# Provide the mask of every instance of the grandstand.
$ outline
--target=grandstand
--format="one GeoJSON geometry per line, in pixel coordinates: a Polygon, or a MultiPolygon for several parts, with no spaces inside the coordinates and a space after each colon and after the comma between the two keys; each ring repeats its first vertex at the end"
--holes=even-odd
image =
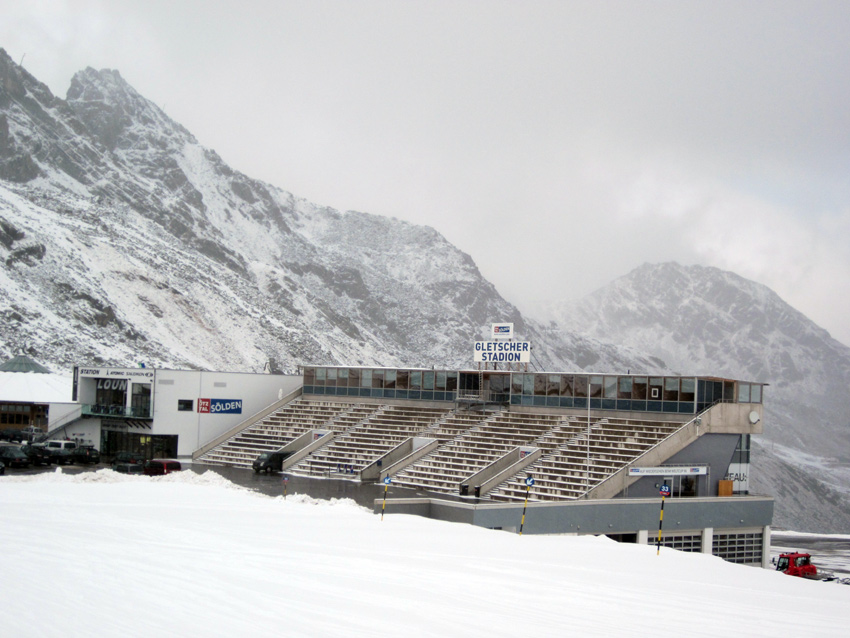
{"type": "Polygon", "coordinates": [[[637,375],[612,375],[310,366],[304,369],[301,389],[271,410],[246,419],[219,441],[198,450],[194,459],[199,463],[247,468],[260,452],[281,450],[293,452],[282,469],[292,475],[345,479],[373,485],[382,482],[416,498],[396,497],[381,505],[389,510],[463,521],[492,528],[517,530],[517,508],[532,508],[526,533],[605,533],[620,540],[649,543],[661,483],[670,491],[677,527],[663,532],[661,542],[667,546],[714,553],[738,562],[764,562],[773,500],[749,495],[745,477],[749,469],[749,436],[761,432],[763,384],[710,377],[653,377],[637,375]]]}

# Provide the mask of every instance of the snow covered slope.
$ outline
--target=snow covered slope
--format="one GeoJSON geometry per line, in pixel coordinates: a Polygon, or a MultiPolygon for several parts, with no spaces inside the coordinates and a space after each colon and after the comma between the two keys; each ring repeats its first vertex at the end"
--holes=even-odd
{"type": "Polygon", "coordinates": [[[4,549],[3,572],[6,635],[23,636],[244,636],[248,635],[323,636],[566,636],[596,637],[845,636],[850,615],[850,587],[789,577],[775,571],[732,564],[712,556],[615,542],[603,537],[521,535],[397,514],[380,517],[348,501],[318,501],[303,495],[268,497],[238,489],[210,471],[200,475],[186,471],[163,477],[126,476],[107,469],[71,476],[59,473],[0,478],[0,541],[4,549]],[[80,560],[56,560],[74,551],[80,560]]]}
{"type": "Polygon", "coordinates": [[[259,371],[271,358],[286,370],[307,362],[392,365],[462,365],[471,362],[471,344],[492,321],[513,321],[520,336],[534,340],[542,368],[573,368],[589,360],[618,366],[640,356],[577,337],[566,339],[541,332],[483,278],[471,259],[431,228],[361,213],[343,213],[311,204],[280,189],[240,174],[127,84],[116,71],[87,69],[74,76],[65,101],[58,98],[0,50],[0,299],[4,321],[0,327],[0,357],[24,349],[58,372],[80,363],[137,364],[259,371]]]}

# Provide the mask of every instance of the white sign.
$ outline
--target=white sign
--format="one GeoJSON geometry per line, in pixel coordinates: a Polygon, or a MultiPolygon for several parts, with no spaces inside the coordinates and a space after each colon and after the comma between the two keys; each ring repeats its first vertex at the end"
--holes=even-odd
{"type": "Polygon", "coordinates": [[[750,463],[730,463],[725,479],[733,481],[733,492],[743,492],[749,490],[748,477],[750,463]]]}
{"type": "Polygon", "coordinates": [[[474,343],[474,362],[506,362],[511,363],[515,362],[524,363],[530,362],[530,355],[531,349],[530,342],[522,341],[513,341],[509,342],[499,341],[479,341],[474,343]]]}
{"type": "Polygon", "coordinates": [[[149,369],[129,368],[81,368],[79,370],[79,375],[82,379],[83,377],[106,378],[143,379],[153,379],[154,375],[154,371],[149,369]]]}
{"type": "Polygon", "coordinates": [[[513,339],[514,323],[493,323],[491,326],[491,339],[513,339]]]}
{"type": "Polygon", "coordinates": [[[630,476],[674,476],[697,475],[707,475],[707,466],[677,466],[675,467],[631,467],[628,472],[630,476]]]}

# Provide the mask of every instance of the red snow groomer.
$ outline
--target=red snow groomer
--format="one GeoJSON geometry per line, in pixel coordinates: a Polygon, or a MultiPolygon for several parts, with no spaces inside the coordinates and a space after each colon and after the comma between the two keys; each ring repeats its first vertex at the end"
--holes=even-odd
{"type": "Polygon", "coordinates": [[[789,552],[787,553],[782,553],[776,561],[776,570],[789,575],[813,579],[819,579],[817,567],[812,563],[810,554],[798,552],[789,552]]]}

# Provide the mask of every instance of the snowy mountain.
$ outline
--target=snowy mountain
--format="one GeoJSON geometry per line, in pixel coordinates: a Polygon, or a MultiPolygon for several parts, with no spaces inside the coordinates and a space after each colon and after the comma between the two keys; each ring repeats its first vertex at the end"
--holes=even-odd
{"type": "Polygon", "coordinates": [[[850,385],[850,350],[763,286],[719,269],[668,263],[654,265],[646,264],[579,301],[554,310],[555,322],[561,327],[656,355],[682,374],[712,374],[770,383],[765,393],[765,435],[754,438],[754,469],[751,488],[778,496],[776,524],[825,531],[850,530],[850,397],[845,389],[850,385]]]}
{"type": "Polygon", "coordinates": [[[3,320],[0,329],[0,355],[10,356],[23,349],[54,370],[66,372],[73,364],[153,365],[235,370],[261,370],[270,359],[285,370],[307,363],[390,365],[470,365],[472,344],[493,321],[513,321],[519,335],[534,342],[539,367],[565,370],[592,364],[608,368],[664,365],[631,352],[578,337],[565,338],[542,331],[499,295],[470,258],[431,228],[357,212],[342,213],[315,205],[231,169],[214,151],[205,148],[185,129],[130,87],[116,71],[87,69],[74,75],[66,100],[59,99],[0,50],[0,294],[3,320]]]}

